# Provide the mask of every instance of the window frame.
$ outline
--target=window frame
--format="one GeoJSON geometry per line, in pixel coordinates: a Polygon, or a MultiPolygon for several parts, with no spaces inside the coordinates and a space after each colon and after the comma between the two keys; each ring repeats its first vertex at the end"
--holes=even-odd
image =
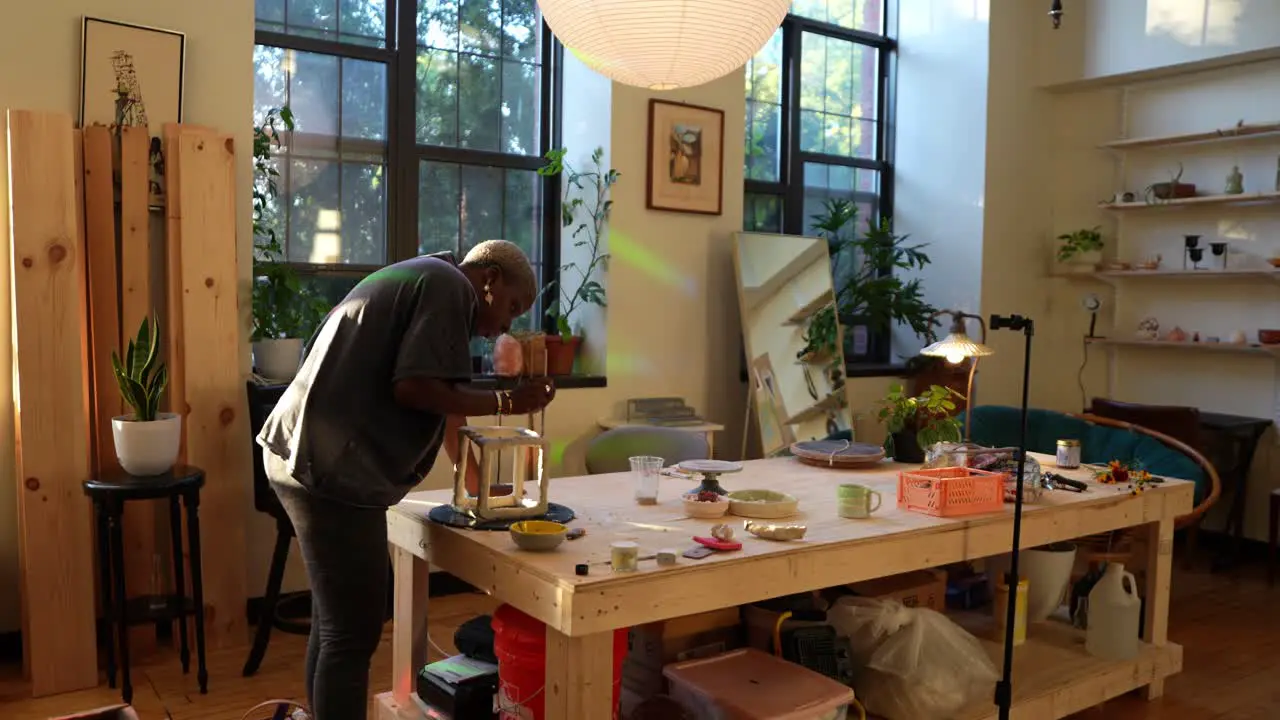
{"type": "MultiPolygon", "coordinates": [[[[854,203],[868,203],[873,209],[872,218],[859,217],[859,228],[867,221],[894,217],[894,140],[897,43],[890,33],[895,24],[896,2],[884,0],[883,34],[853,29],[790,13],[782,20],[782,61],[779,124],[778,181],[744,178],[744,196],[773,197],[781,202],[780,232],[793,235],[809,235],[808,218],[804,218],[805,164],[840,166],[877,172],[878,192],[854,192],[854,203]],[[871,159],[828,154],[801,150],[800,126],[801,116],[802,39],[805,34],[822,36],[870,48],[877,54],[875,154],[871,159]]],[[[891,330],[869,333],[866,359],[846,362],[847,376],[866,375],[869,368],[889,366],[891,330]]]]}
{"type": "MultiPolygon", "coordinates": [[[[544,19],[541,23],[540,88],[538,154],[525,156],[492,151],[419,144],[416,135],[416,81],[418,0],[389,0],[386,4],[384,48],[258,28],[256,8],[254,45],[385,64],[386,68],[386,171],[385,264],[389,264],[419,256],[419,164],[423,161],[441,161],[459,165],[535,171],[545,164],[544,154],[561,145],[563,78],[563,49],[544,19]]],[[[561,254],[561,178],[537,176],[542,195],[542,221],[539,256],[530,260],[540,265],[542,286],[558,279],[561,254]]],[[[301,278],[362,278],[386,265],[344,263],[311,263],[285,260],[301,278]]],[[[533,310],[541,321],[534,326],[554,333],[554,321],[546,317],[540,297],[533,310]]]]}

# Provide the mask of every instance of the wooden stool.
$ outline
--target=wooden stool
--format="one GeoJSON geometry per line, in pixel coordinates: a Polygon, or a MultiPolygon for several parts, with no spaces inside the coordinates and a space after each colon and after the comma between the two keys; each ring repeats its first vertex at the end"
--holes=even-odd
{"type": "Polygon", "coordinates": [[[119,469],[83,484],[84,493],[92,500],[95,509],[104,612],[106,622],[107,672],[110,687],[115,688],[117,666],[112,630],[118,635],[123,702],[131,703],[133,693],[130,676],[128,630],[129,625],[171,620],[177,620],[180,642],[180,656],[184,674],[189,671],[190,660],[185,617],[194,615],[199,688],[202,694],[207,693],[207,686],[199,524],[198,515],[199,491],[204,482],[204,471],[190,466],[177,466],[166,474],[150,477],[135,477],[119,469]],[[174,578],[174,591],[169,595],[139,597],[130,601],[126,592],[122,527],[124,505],[128,500],[169,499],[174,578]],[[186,506],[192,597],[186,598],[181,534],[180,501],[186,506]]]}
{"type": "Polygon", "coordinates": [[[1271,491],[1269,502],[1269,549],[1268,572],[1268,582],[1270,586],[1274,586],[1277,573],[1277,566],[1280,562],[1280,487],[1271,491]]]}

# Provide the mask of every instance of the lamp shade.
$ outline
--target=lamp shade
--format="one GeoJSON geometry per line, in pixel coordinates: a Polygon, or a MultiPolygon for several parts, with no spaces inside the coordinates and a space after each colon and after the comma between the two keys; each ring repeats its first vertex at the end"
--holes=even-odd
{"type": "Polygon", "coordinates": [[[963,332],[958,333],[952,332],[942,340],[934,343],[921,350],[921,355],[941,357],[954,364],[961,362],[964,358],[988,356],[994,354],[994,350],[982,344],[973,341],[963,332]]]}
{"type": "Polygon", "coordinates": [[[666,90],[700,85],[721,77],[743,66],[768,40],[779,27],[791,4],[790,0],[538,0],[544,19],[561,43],[590,68],[617,82],[653,90],[666,90]]]}

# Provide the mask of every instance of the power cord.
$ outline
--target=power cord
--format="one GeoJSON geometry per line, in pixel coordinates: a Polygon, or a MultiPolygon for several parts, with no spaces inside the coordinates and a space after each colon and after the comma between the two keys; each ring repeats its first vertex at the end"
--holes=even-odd
{"type": "Polygon", "coordinates": [[[1083,359],[1077,374],[1077,380],[1081,398],[1081,402],[1080,406],[1082,409],[1086,408],[1088,403],[1086,390],[1083,375],[1088,363],[1089,357],[1089,347],[1088,336],[1084,336],[1082,341],[1083,349],[1083,359]]]}

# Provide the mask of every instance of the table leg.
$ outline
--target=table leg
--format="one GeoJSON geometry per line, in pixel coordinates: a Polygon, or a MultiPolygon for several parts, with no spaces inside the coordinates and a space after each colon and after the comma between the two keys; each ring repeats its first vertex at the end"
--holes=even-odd
{"type": "Polygon", "coordinates": [[[133,693],[130,674],[130,658],[129,654],[127,598],[123,557],[122,504],[113,502],[109,504],[107,521],[114,580],[115,600],[118,605],[118,641],[119,645],[122,699],[127,704],[131,703],[133,693]]]}
{"type": "MultiPolygon", "coordinates": [[[[1146,572],[1146,587],[1144,633],[1144,640],[1152,645],[1161,646],[1167,643],[1168,618],[1170,599],[1174,534],[1174,523],[1172,518],[1147,525],[1148,537],[1148,566],[1146,572]]],[[[1156,668],[1157,677],[1147,686],[1146,692],[1148,699],[1155,699],[1161,696],[1164,690],[1164,669],[1156,668]]]]}
{"type": "Polygon", "coordinates": [[[186,607],[186,586],[184,574],[184,556],[181,537],[180,501],[178,496],[172,496],[169,501],[171,539],[174,579],[174,590],[180,611],[176,624],[178,629],[180,644],[180,660],[184,675],[189,672],[190,658],[188,639],[187,617],[184,611],[186,607]]]}
{"type": "Polygon", "coordinates": [[[198,515],[199,497],[197,492],[190,492],[183,497],[187,513],[188,541],[190,555],[191,581],[195,618],[195,626],[197,661],[197,678],[201,694],[207,694],[208,676],[206,663],[205,633],[199,520],[198,515]]]}
{"type": "Polygon", "coordinates": [[[613,703],[613,633],[608,631],[579,637],[566,636],[549,626],[546,631],[546,676],[543,694],[545,698],[545,716],[549,720],[575,720],[581,718],[602,719],[616,717],[616,708],[613,703]]]}
{"type": "Polygon", "coordinates": [[[115,587],[113,583],[111,561],[111,540],[107,509],[103,502],[94,502],[97,525],[100,579],[104,621],[106,626],[105,641],[107,677],[110,689],[116,689],[116,673],[117,675],[115,641],[113,636],[115,617],[113,598],[115,587]]]}
{"type": "Polygon", "coordinates": [[[409,703],[409,696],[415,689],[417,672],[428,662],[428,629],[429,564],[403,548],[392,545],[391,549],[394,572],[394,590],[392,669],[393,694],[397,702],[404,704],[409,703]]]}

